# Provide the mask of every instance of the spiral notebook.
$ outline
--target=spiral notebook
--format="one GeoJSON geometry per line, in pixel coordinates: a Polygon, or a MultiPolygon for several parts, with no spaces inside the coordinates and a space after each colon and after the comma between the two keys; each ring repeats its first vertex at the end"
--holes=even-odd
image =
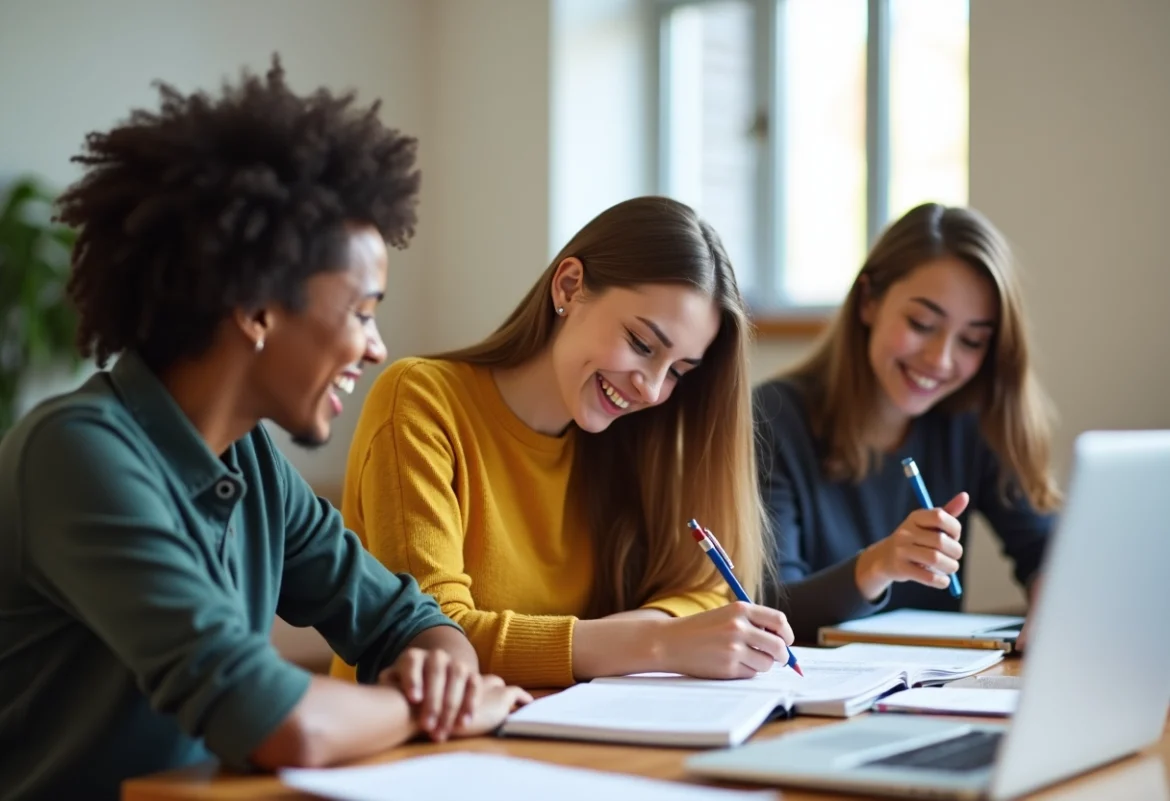
{"type": "Polygon", "coordinates": [[[835,649],[793,648],[806,676],[802,678],[779,662],[770,672],[742,680],[704,680],[672,674],[642,674],[593,680],[536,701],[512,714],[500,729],[504,735],[691,747],[726,747],[744,743],[766,720],[798,714],[846,717],[868,710],[878,699],[894,690],[969,676],[1000,661],[1003,652],[975,652],[967,650],[857,644],[835,649]]]}

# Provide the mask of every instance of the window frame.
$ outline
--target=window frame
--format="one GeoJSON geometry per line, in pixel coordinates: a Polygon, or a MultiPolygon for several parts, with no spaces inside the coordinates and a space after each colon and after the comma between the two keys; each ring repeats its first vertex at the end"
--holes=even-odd
{"type": "MultiPolygon", "coordinates": [[[[820,332],[839,306],[796,304],[783,296],[781,279],[785,269],[785,185],[781,178],[784,167],[784,63],[780,57],[780,42],[785,39],[788,0],[747,0],[754,6],[756,38],[755,42],[757,126],[764,128],[756,190],[759,219],[776,224],[757,224],[755,238],[757,295],[747,299],[758,333],[763,336],[811,336],[820,332]]],[[[890,181],[890,116],[891,0],[867,0],[867,38],[865,112],[866,170],[866,241],[873,243],[887,222],[890,181]]],[[[671,94],[668,25],[671,14],[679,8],[694,5],[711,5],[728,0],[654,0],[650,39],[653,48],[655,73],[652,77],[652,90],[657,99],[653,136],[656,147],[654,183],[660,193],[667,193],[670,151],[667,137],[671,94]]]]}

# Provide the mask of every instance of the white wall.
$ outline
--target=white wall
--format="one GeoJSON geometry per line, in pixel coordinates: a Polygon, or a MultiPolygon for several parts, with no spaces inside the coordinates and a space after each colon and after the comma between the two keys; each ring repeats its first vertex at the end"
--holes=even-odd
{"type": "MultiPolygon", "coordinates": [[[[1170,156],[1166,131],[1170,129],[1170,7],[1166,0],[1027,0],[979,0],[971,6],[971,203],[995,221],[1012,241],[1022,261],[1040,376],[1062,413],[1055,443],[1059,473],[1065,476],[1075,434],[1089,428],[1170,428],[1170,372],[1165,365],[1170,342],[1170,258],[1164,235],[1170,218],[1170,156]]],[[[993,568],[991,541],[976,542],[979,585],[972,587],[973,600],[1008,598],[1015,594],[1004,573],[993,568]]]]}
{"type": "MultiPolygon", "coordinates": [[[[0,177],[31,167],[60,185],[77,175],[66,159],[78,150],[84,133],[120,120],[131,106],[154,103],[149,81],[163,76],[184,89],[213,86],[244,63],[261,70],[273,49],[281,51],[293,86],[356,86],[363,100],[383,97],[385,120],[420,137],[424,178],[420,231],[408,252],[393,255],[390,297],[378,316],[393,356],[454,346],[474,340],[498,324],[573,229],[620,197],[652,190],[645,75],[629,73],[647,62],[632,24],[645,9],[644,0],[352,0],[332,7],[306,0],[105,1],[0,0],[0,177]]],[[[1170,219],[1170,162],[1163,142],[1170,127],[1170,4],[1162,0],[976,0],[971,15],[971,199],[1010,236],[1023,258],[1041,376],[1063,412],[1056,446],[1063,471],[1074,433],[1089,427],[1170,426],[1170,375],[1161,358],[1170,342],[1170,277],[1159,235],[1170,219]]],[[[967,597],[973,608],[1003,607],[1019,598],[990,540],[975,532],[967,597]]],[[[337,428],[334,445],[309,456],[289,451],[310,480],[327,490],[341,484],[345,453],[367,378],[337,428]]],[[[808,342],[763,342],[757,347],[753,375],[765,378],[803,354],[808,342]]]]}
{"type": "Polygon", "coordinates": [[[424,180],[424,219],[429,231],[425,293],[422,304],[427,316],[420,330],[424,350],[431,351],[473,343],[498,325],[546,266],[549,258],[549,77],[550,9],[546,0],[432,0],[428,3],[429,51],[422,67],[432,118],[428,147],[435,157],[424,180]]]}
{"type": "Polygon", "coordinates": [[[1170,4],[1163,0],[1122,0],[1110,4],[1087,0],[1030,0],[1024,4],[1002,0],[972,6],[971,201],[1002,227],[1018,249],[1024,264],[1041,375],[1063,414],[1058,446],[1061,463],[1066,463],[1074,434],[1090,427],[1170,427],[1170,374],[1165,361],[1170,344],[1170,251],[1165,238],[1170,215],[1170,4]]]}

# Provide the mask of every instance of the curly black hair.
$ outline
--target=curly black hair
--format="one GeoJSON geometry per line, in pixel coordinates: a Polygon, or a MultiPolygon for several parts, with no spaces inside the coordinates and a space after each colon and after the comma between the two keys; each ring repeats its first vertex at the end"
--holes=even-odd
{"type": "Polygon", "coordinates": [[[158,111],[134,110],[127,121],[109,131],[88,133],[83,153],[72,159],[86,166],[86,175],[59,198],[58,219],[79,229],[67,291],[78,313],[78,348],[102,367],[112,355],[131,349],[156,371],[207,350],[217,325],[236,308],[257,309],[274,302],[295,311],[303,307],[305,280],[313,274],[340,266],[347,223],[374,225],[389,244],[403,249],[414,233],[420,175],[415,166],[417,140],[385,127],[378,119],[379,101],[363,111],[353,108],[355,93],[333,94],[323,88],[307,96],[297,96],[288,88],[278,55],[269,70],[263,79],[245,70],[237,86],[225,82],[219,99],[200,92],[185,96],[166,83],[156,82],[162,105],[158,111]]]}

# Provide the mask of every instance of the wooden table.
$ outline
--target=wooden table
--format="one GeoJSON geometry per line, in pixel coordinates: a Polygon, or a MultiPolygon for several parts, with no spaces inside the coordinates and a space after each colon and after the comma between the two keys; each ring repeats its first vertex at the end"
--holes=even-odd
{"type": "MultiPolygon", "coordinates": [[[[484,737],[450,742],[442,745],[418,743],[403,746],[357,764],[373,764],[450,751],[470,751],[534,759],[563,765],[634,774],[661,779],[689,781],[682,762],[695,751],[682,749],[622,746],[556,741],[484,737]]],[[[250,801],[254,799],[310,799],[307,795],[286,788],[273,775],[239,776],[218,772],[212,764],[130,780],[123,785],[122,801],[250,801]]],[[[1067,801],[1098,799],[1149,801],[1170,801],[1170,725],[1159,742],[1145,753],[1055,786],[1032,798],[1067,801]]],[[[802,729],[839,722],[828,718],[801,717],[764,726],[753,739],[766,739],[802,729]]],[[[830,799],[859,799],[858,795],[837,795],[784,788],[781,795],[788,801],[826,801],[830,799]]],[[[985,671],[984,675],[1016,675],[1019,669],[1020,660],[1010,659],[985,671]]]]}

